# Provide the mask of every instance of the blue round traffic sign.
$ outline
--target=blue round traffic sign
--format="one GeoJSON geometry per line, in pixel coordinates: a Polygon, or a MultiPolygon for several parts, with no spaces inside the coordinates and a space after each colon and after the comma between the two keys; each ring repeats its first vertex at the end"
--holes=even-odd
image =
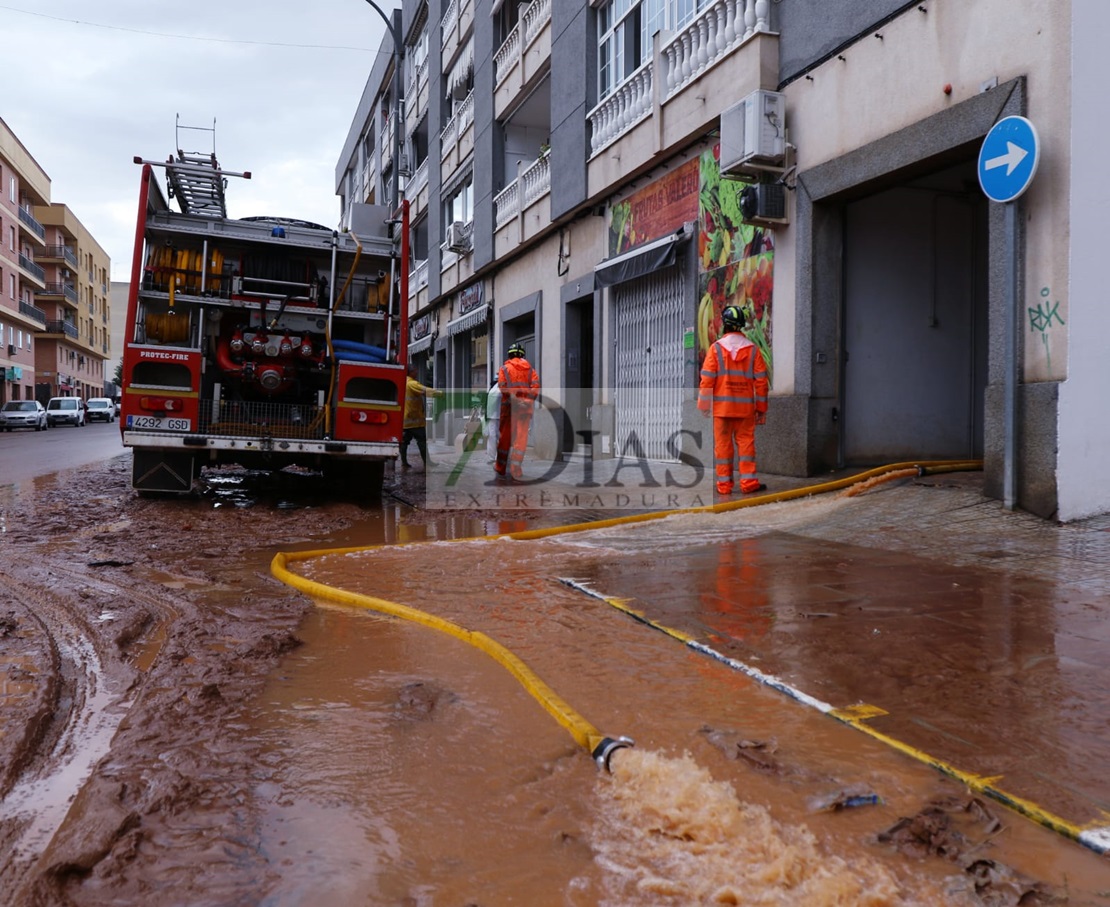
{"type": "Polygon", "coordinates": [[[1036,129],[1030,120],[1021,116],[1008,116],[997,122],[987,134],[981,147],[978,162],[978,175],[980,186],[987,197],[996,202],[1010,202],[1026,191],[1037,169],[1040,152],[1039,141],[1036,129]]]}

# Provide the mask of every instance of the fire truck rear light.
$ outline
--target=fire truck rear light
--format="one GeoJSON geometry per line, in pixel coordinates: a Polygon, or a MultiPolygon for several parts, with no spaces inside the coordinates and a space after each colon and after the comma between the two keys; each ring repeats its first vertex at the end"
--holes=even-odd
{"type": "Polygon", "coordinates": [[[140,398],[139,403],[140,409],[151,412],[181,412],[183,407],[181,399],[173,398],[151,397],[145,396],[140,398]]]}
{"type": "Polygon", "coordinates": [[[353,423],[360,424],[372,424],[381,425],[388,423],[388,416],[385,412],[369,410],[351,410],[351,417],[353,423]]]}

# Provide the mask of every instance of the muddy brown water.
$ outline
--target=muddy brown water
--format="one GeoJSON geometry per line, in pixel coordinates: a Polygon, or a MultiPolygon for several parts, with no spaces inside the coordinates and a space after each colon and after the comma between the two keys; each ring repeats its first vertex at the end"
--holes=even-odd
{"type": "MultiPolygon", "coordinates": [[[[890,581],[913,565],[898,554],[814,540],[801,529],[835,517],[835,505],[800,503],[736,526],[698,519],[534,541],[450,541],[532,527],[537,515],[420,513],[393,497],[379,509],[353,511],[310,498],[262,493],[228,480],[197,501],[157,506],[128,499],[82,522],[46,506],[48,528],[25,540],[133,563],[101,569],[75,598],[98,616],[135,607],[106,589],[112,578],[159,617],[122,648],[134,677],[114,688],[128,708],[106,755],[85,778],[43,773],[42,794],[71,808],[46,823],[57,831],[39,861],[33,904],[499,905],[874,904],[1110,904],[1109,862],[930,768],[629,617],[564,582],[570,579],[629,602],[659,620],[829,701],[858,685],[872,704],[890,707],[889,731],[911,735],[929,723],[968,742],[972,753],[1005,751],[963,706],[969,694],[928,692],[930,673],[911,669],[908,641],[888,632],[882,645],[832,623],[850,617],[848,601],[867,601],[860,624],[887,633],[880,591],[927,604],[925,620],[943,622],[991,598],[989,576],[955,609],[936,606],[921,583],[895,588],[890,581]],[[297,569],[328,585],[407,603],[488,635],[509,648],[575,710],[605,733],[635,738],[604,773],[518,681],[487,656],[456,638],[368,610],[305,600],[267,573],[273,551],[363,545],[385,547],[309,561],[297,569]],[[747,591],[741,606],[723,580],[722,562],[747,591]]],[[[977,666],[994,677],[1047,665],[1034,640],[977,666]]],[[[1072,778],[1087,776],[1098,754],[1071,751],[1072,778]]],[[[25,519],[7,512],[8,539],[30,536],[25,519]]],[[[958,660],[943,680],[960,679],[958,660]]],[[[912,741],[930,749],[936,735],[912,741]]],[[[12,842],[0,820],[0,845],[12,842]]]]}
{"type": "MultiPolygon", "coordinates": [[[[668,531],[647,529],[630,544],[579,536],[541,541],[442,542],[325,557],[297,568],[317,581],[420,608],[504,644],[603,733],[635,737],[636,747],[616,753],[613,775],[601,774],[561,727],[497,663],[455,638],[376,613],[322,602],[301,631],[306,644],[267,685],[265,708],[254,728],[270,751],[265,785],[277,804],[268,814],[263,848],[288,867],[273,903],[300,904],[313,891],[333,903],[478,904],[890,904],[1103,902],[1110,894],[1107,863],[943,776],[566,586],[570,577],[652,606],[654,618],[736,651],[773,633],[796,635],[799,623],[818,627],[802,586],[828,588],[824,608],[868,598],[836,589],[846,560],[855,560],[857,584],[887,578],[887,597],[924,603],[929,594],[894,555],[863,552],[778,533],[746,540],[681,543],[668,531]],[[932,810],[953,836],[907,839],[885,833],[932,810]],[[288,766],[282,753],[312,755],[288,766]],[[832,571],[813,585],[813,572],[832,571]]],[[[796,641],[776,665],[747,650],[763,671],[797,663],[800,681],[817,694],[838,688],[838,677],[821,675],[821,660],[796,641]]],[[[857,628],[805,637],[827,652],[858,644],[857,628]]],[[[872,633],[876,614],[868,612],[862,657],[887,672],[872,633]]],[[[913,704],[911,718],[929,714],[954,690],[940,683],[933,695],[913,704]]],[[[956,701],[943,718],[956,727],[969,719],[956,701]]],[[[985,744],[990,733],[963,730],[985,744]]]]}

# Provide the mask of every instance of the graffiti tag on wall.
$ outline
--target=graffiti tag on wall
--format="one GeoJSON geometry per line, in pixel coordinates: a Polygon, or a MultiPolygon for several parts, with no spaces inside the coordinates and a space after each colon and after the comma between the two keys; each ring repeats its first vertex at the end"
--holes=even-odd
{"type": "Polygon", "coordinates": [[[1036,307],[1028,307],[1028,314],[1031,332],[1039,332],[1045,350],[1046,362],[1050,374],[1051,372],[1051,354],[1049,340],[1049,334],[1054,322],[1062,326],[1066,323],[1058,311],[1061,304],[1059,300],[1050,300],[1051,292],[1050,287],[1043,287],[1040,292],[1042,300],[1036,307]]]}

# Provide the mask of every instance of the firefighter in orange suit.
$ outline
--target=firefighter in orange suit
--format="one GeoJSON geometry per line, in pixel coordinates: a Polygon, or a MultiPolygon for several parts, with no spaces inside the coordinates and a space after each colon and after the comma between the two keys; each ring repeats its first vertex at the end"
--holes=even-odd
{"type": "Polygon", "coordinates": [[[501,392],[501,397],[497,454],[494,468],[497,476],[506,476],[506,471],[515,480],[522,479],[522,467],[534,405],[540,391],[538,374],[525,357],[525,349],[518,343],[512,343],[507,352],[507,359],[498,372],[498,386],[501,392]]]}
{"type": "Polygon", "coordinates": [[[753,493],[766,487],[756,477],[755,442],[755,425],[765,423],[768,388],[767,369],[760,350],[741,332],[746,322],[740,307],[729,305],[722,312],[723,335],[710,346],[702,366],[697,407],[703,412],[713,416],[714,454],[717,492],[724,496],[733,493],[733,459],[738,459],[741,493],[753,493]]]}

